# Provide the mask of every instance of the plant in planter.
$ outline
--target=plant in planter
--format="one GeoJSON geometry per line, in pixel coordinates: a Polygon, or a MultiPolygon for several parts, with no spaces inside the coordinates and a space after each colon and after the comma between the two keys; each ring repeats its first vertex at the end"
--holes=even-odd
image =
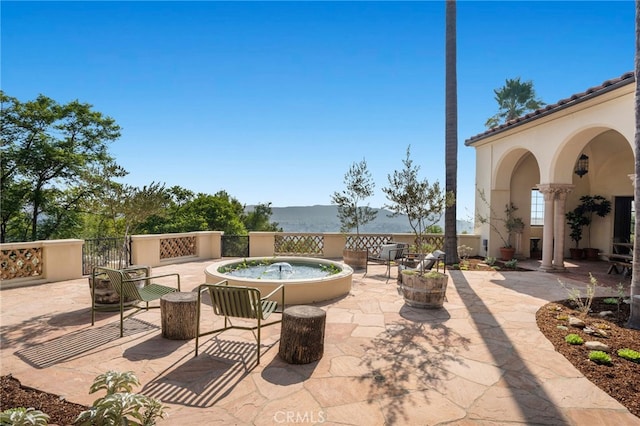
{"type": "Polygon", "coordinates": [[[591,246],[590,239],[590,229],[594,218],[594,214],[599,217],[606,217],[611,211],[611,202],[604,197],[599,195],[585,195],[580,198],[581,204],[576,208],[581,210],[583,214],[589,219],[585,225],[587,228],[587,243],[588,247],[585,249],[588,259],[597,259],[599,250],[591,246]]]}
{"type": "Polygon", "coordinates": [[[341,192],[335,192],[331,197],[331,203],[338,205],[338,215],[341,225],[341,232],[347,233],[354,229],[356,233],[355,241],[352,241],[349,245],[349,239],[343,253],[344,261],[350,266],[360,268],[365,268],[367,260],[367,247],[365,247],[360,237],[360,227],[374,220],[378,212],[367,205],[358,205],[367,198],[373,195],[375,184],[368,169],[366,159],[352,164],[347,172],[344,176],[345,189],[341,192]]]}
{"type": "Polygon", "coordinates": [[[570,237],[575,243],[575,247],[570,249],[572,259],[577,260],[581,259],[583,255],[583,250],[579,248],[579,244],[582,238],[583,227],[589,224],[589,218],[583,215],[582,208],[578,207],[573,210],[566,213],[565,217],[570,228],[570,237]]]}
{"type": "Polygon", "coordinates": [[[523,219],[514,215],[518,208],[512,203],[505,204],[504,216],[498,215],[491,207],[487,200],[483,190],[478,189],[479,197],[489,209],[490,215],[486,216],[478,212],[476,213],[476,217],[479,222],[483,224],[487,224],[494,230],[501,240],[503,244],[500,248],[501,256],[501,260],[506,261],[512,260],[515,252],[515,248],[512,243],[514,235],[522,232],[525,225],[523,219]]]}
{"type": "Polygon", "coordinates": [[[426,179],[420,180],[418,176],[419,166],[415,166],[410,157],[410,145],[406,152],[406,157],[403,161],[403,169],[394,171],[393,175],[388,175],[389,186],[382,189],[390,203],[384,206],[392,212],[392,216],[406,215],[415,237],[415,244],[418,256],[422,260],[415,271],[402,271],[401,287],[406,303],[412,306],[428,308],[442,307],[445,295],[447,282],[447,275],[439,272],[425,270],[426,255],[429,248],[426,242],[425,235],[429,227],[437,223],[441,218],[446,208],[454,203],[454,196],[441,190],[438,180],[431,184],[426,179]]]}

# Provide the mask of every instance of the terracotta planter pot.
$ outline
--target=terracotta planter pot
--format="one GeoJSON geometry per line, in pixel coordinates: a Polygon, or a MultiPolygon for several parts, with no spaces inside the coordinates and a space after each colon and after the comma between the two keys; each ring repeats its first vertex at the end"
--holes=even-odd
{"type": "Polygon", "coordinates": [[[448,275],[440,273],[431,272],[421,276],[415,273],[402,273],[402,281],[399,285],[399,289],[407,305],[414,307],[426,309],[433,309],[442,308],[446,297],[446,290],[448,282],[448,275]]]}
{"type": "Polygon", "coordinates": [[[574,260],[581,260],[584,254],[584,250],[580,248],[570,248],[571,259],[574,260]]]}
{"type": "Polygon", "coordinates": [[[599,250],[596,248],[585,248],[584,251],[585,257],[589,260],[597,260],[599,259],[598,252],[599,254],[599,250]]]}
{"type": "Polygon", "coordinates": [[[513,259],[515,252],[515,248],[511,247],[501,247],[500,250],[501,256],[501,260],[504,261],[509,261],[513,259]]]}
{"type": "Polygon", "coordinates": [[[366,268],[367,264],[368,250],[359,250],[343,249],[343,259],[344,263],[350,266],[355,269],[362,269],[366,268]]]}

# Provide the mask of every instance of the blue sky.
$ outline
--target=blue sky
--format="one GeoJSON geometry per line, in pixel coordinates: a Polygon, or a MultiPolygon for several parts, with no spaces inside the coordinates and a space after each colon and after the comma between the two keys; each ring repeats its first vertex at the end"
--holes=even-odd
{"type": "MultiPolygon", "coordinates": [[[[110,145],[110,152],[129,173],[123,182],[140,186],[155,181],[212,194],[223,189],[244,204],[271,202],[274,207],[330,204],[330,194],[343,188],[343,176],[353,162],[366,159],[376,184],[376,195],[367,201],[375,208],[387,203],[381,189],[388,184],[387,176],[400,167],[410,144],[413,161],[421,166],[421,176],[444,185],[445,1],[377,2],[152,2],[1,2],[1,85],[6,94],[27,102],[41,93],[63,103],[77,99],[114,118],[122,128],[122,137],[110,145]]],[[[498,111],[493,91],[514,76],[533,81],[538,97],[550,104],[634,69],[634,1],[619,2],[575,1],[457,1],[458,135],[459,139],[458,218],[467,219],[473,215],[475,154],[463,141],[485,130],[484,121],[498,111]]]]}

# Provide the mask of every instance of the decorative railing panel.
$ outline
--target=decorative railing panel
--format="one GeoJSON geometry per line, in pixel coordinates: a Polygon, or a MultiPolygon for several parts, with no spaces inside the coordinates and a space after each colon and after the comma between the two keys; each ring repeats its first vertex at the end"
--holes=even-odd
{"type": "Polygon", "coordinates": [[[296,255],[319,256],[323,256],[324,242],[324,236],[315,234],[298,234],[294,235],[282,234],[275,235],[274,248],[274,255],[296,255]]]}
{"type": "Polygon", "coordinates": [[[348,235],[346,241],[346,248],[352,250],[367,249],[374,254],[373,252],[383,244],[387,243],[393,240],[391,235],[360,235],[359,237],[355,235],[348,235]]]}
{"type": "Polygon", "coordinates": [[[423,240],[424,244],[425,244],[431,248],[439,250],[443,250],[444,248],[444,235],[428,235],[423,237],[423,240]]]}
{"type": "Polygon", "coordinates": [[[196,255],[196,236],[184,236],[186,237],[166,238],[162,238],[160,241],[160,259],[165,259],[196,255]]]}
{"type": "Polygon", "coordinates": [[[0,251],[0,276],[2,280],[6,280],[18,278],[30,278],[42,276],[43,254],[43,250],[39,247],[32,247],[21,249],[9,249],[0,251]]]}

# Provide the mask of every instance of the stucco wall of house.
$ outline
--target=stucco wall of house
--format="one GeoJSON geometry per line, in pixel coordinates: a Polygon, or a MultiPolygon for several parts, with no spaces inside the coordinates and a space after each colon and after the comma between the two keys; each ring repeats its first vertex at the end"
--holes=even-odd
{"type": "MultiPolygon", "coordinates": [[[[480,140],[471,144],[476,150],[476,186],[482,191],[495,212],[503,215],[505,203],[512,202],[519,208],[518,213],[529,226],[530,220],[530,191],[539,183],[576,185],[567,197],[566,210],[573,210],[582,194],[602,195],[613,202],[614,196],[633,196],[633,187],[628,175],[634,173],[633,141],[635,129],[634,104],[635,84],[628,84],[617,89],[480,140]],[[589,173],[581,178],[573,173],[575,162],[582,153],[589,155],[589,173]]],[[[605,218],[597,218],[591,228],[591,246],[599,248],[602,252],[609,252],[613,229],[613,213],[605,218]]],[[[488,255],[496,256],[503,242],[491,228],[476,221],[476,233],[480,234],[482,239],[488,239],[488,255]]],[[[523,256],[529,256],[529,237],[542,234],[539,228],[533,230],[527,226],[523,234],[523,256]]],[[[476,210],[487,210],[485,204],[476,193],[476,210]]],[[[566,251],[572,245],[566,228],[566,251]]],[[[580,246],[588,246],[586,233],[580,246]]]]}

